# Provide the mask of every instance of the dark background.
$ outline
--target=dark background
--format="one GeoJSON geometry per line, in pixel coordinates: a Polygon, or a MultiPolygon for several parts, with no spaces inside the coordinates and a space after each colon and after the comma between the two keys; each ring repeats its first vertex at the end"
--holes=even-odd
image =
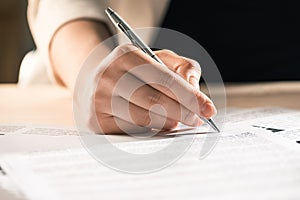
{"type": "MultiPolygon", "coordinates": [[[[175,0],[171,2],[170,8],[162,25],[164,27],[173,29],[183,33],[198,41],[209,53],[217,65],[225,81],[240,81],[245,82],[249,81],[300,80],[300,1],[296,0],[231,0],[185,1],[175,0]]],[[[0,83],[13,83],[17,82],[19,67],[22,59],[26,52],[33,48],[33,44],[26,20],[26,12],[27,0],[0,0],[0,7],[0,83]]]]}
{"type": "Polygon", "coordinates": [[[33,45],[30,33],[28,29],[26,18],[26,12],[27,0],[1,0],[0,3],[0,83],[13,83],[17,82],[18,73],[20,64],[22,59],[26,52],[33,48],[33,45]]]}
{"type": "Polygon", "coordinates": [[[294,0],[228,0],[224,1],[220,0],[196,1],[175,1],[171,2],[169,9],[162,26],[179,31],[189,36],[194,39],[207,50],[215,62],[220,71],[224,81],[237,82],[291,80],[300,80],[300,1],[294,0]]]}

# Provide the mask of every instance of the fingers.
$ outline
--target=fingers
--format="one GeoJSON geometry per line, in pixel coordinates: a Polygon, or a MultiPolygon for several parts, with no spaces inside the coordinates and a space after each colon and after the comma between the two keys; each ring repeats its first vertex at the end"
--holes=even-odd
{"type": "Polygon", "coordinates": [[[205,94],[198,90],[194,90],[197,101],[202,103],[199,104],[200,112],[200,116],[207,118],[210,118],[217,113],[216,109],[213,103],[205,94]]]}
{"type": "MultiPolygon", "coordinates": [[[[146,111],[151,112],[157,115],[153,116],[159,115],[159,122],[165,118],[171,119],[175,121],[181,122],[189,126],[198,126],[202,124],[201,119],[196,115],[178,102],[177,99],[175,100],[158,90],[144,83],[140,80],[130,74],[126,74],[126,76],[122,77],[122,82],[116,91],[116,93],[128,101],[137,106],[142,108],[146,111]],[[155,109],[151,110],[151,108],[156,105],[160,105],[163,109],[155,109]],[[128,91],[134,91],[130,96],[128,93],[128,91]]],[[[124,102],[118,102],[118,104],[122,104],[124,102]]],[[[138,111],[136,108],[134,111],[138,111]]],[[[167,88],[164,89],[167,90],[167,88]]]]}
{"type": "Polygon", "coordinates": [[[107,113],[97,112],[97,116],[100,126],[105,134],[120,133],[139,133],[148,131],[152,128],[160,130],[169,130],[174,128],[178,125],[177,121],[163,117],[152,112],[135,105],[120,97],[115,100],[117,100],[117,107],[115,107],[115,111],[111,113],[107,113]],[[127,110],[121,108],[128,108],[128,113],[127,110]]]}
{"type": "Polygon", "coordinates": [[[147,132],[151,130],[151,128],[146,127],[138,126],[127,121],[111,115],[103,113],[99,113],[97,116],[102,133],[107,134],[112,134],[131,133],[142,133],[147,132]]]}
{"type": "Polygon", "coordinates": [[[153,60],[148,56],[147,56],[141,51],[132,51],[128,56],[132,61],[131,65],[127,65],[127,71],[135,77],[146,83],[157,90],[171,98],[175,100],[180,104],[189,110],[198,115],[206,117],[210,117],[215,113],[215,109],[212,102],[205,94],[194,88],[177,74],[164,67],[153,60]],[[167,90],[167,88],[171,90],[167,90]]]}
{"type": "Polygon", "coordinates": [[[118,102],[116,104],[119,108],[114,109],[113,115],[117,116],[122,119],[136,125],[141,126],[158,129],[171,129],[176,127],[178,123],[177,121],[155,113],[154,111],[158,112],[157,111],[163,108],[159,107],[158,107],[148,110],[138,106],[121,97],[117,97],[116,101],[118,102]],[[120,109],[122,108],[128,108],[126,109],[120,109]]]}
{"type": "Polygon", "coordinates": [[[200,126],[203,122],[198,116],[209,118],[215,114],[215,109],[211,100],[203,93],[199,89],[199,81],[201,74],[200,67],[197,62],[177,55],[171,52],[159,52],[161,58],[169,67],[162,66],[140,50],[131,45],[127,45],[116,48],[110,55],[110,59],[106,59],[105,65],[109,66],[102,73],[95,96],[95,107],[99,124],[105,133],[123,132],[127,130],[131,132],[143,132],[149,130],[146,128],[171,129],[176,127],[178,122],[191,126],[200,126]]]}
{"type": "Polygon", "coordinates": [[[187,58],[180,56],[173,52],[168,50],[161,50],[155,52],[157,56],[161,59],[168,68],[182,76],[183,78],[196,88],[199,89],[199,83],[201,76],[201,70],[200,66],[198,62],[192,59],[187,58]]]}

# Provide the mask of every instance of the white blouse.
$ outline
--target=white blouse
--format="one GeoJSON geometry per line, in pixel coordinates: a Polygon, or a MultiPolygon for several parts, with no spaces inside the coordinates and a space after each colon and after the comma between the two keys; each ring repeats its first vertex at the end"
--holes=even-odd
{"type": "Polygon", "coordinates": [[[28,0],[28,8],[27,12],[29,25],[35,44],[37,48],[28,53],[24,58],[21,65],[18,84],[22,86],[26,86],[34,84],[48,84],[55,83],[51,63],[49,57],[49,46],[55,32],[62,26],[68,22],[73,20],[82,18],[99,20],[107,24],[114,33],[116,31],[108,19],[105,13],[105,8],[110,7],[118,12],[134,28],[158,26],[161,21],[169,3],[169,0],[60,0],[56,1],[50,0],[28,0]]]}

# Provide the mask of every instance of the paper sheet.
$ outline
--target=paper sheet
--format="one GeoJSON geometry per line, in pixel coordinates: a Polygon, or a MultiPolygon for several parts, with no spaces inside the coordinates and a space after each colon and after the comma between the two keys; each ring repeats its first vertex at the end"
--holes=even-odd
{"type": "MultiPolygon", "coordinates": [[[[117,172],[102,165],[92,158],[85,149],[74,147],[69,147],[65,149],[35,152],[25,152],[1,157],[0,163],[6,173],[10,175],[28,198],[33,200],[48,199],[54,200],[99,199],[300,199],[300,146],[297,142],[300,135],[300,129],[294,126],[300,117],[298,112],[287,110],[271,109],[245,110],[237,110],[227,115],[232,119],[226,129],[221,135],[216,146],[210,154],[203,159],[199,159],[199,152],[205,138],[216,137],[212,135],[199,134],[188,152],[178,161],[169,167],[155,173],[142,175],[134,175],[117,172]],[[281,129],[281,131],[271,131],[274,129],[281,129]]],[[[119,148],[140,153],[147,152],[167,143],[173,138],[159,139],[160,146],[156,140],[118,143],[119,148]]]]}
{"type": "Polygon", "coordinates": [[[80,147],[82,146],[78,137],[77,131],[73,129],[69,128],[62,127],[58,128],[44,126],[22,125],[15,125],[11,124],[9,125],[0,125],[0,154],[7,154],[19,152],[43,151],[59,149],[80,147]]]}

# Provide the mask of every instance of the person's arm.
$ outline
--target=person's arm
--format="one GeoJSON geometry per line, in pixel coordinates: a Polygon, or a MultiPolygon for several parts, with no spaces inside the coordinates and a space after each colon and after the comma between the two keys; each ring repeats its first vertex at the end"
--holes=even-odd
{"type": "MultiPolygon", "coordinates": [[[[36,79],[53,84],[57,84],[57,79],[59,76],[53,70],[54,66],[51,64],[50,53],[50,46],[52,43],[55,35],[65,28],[69,24],[78,21],[94,21],[107,23],[108,19],[103,10],[110,5],[110,1],[98,0],[62,0],[58,1],[48,0],[28,0],[27,17],[29,26],[35,45],[34,53],[35,57],[31,62],[38,64],[24,67],[26,76],[25,78],[32,79],[33,82],[36,79]],[[30,77],[26,75],[26,73],[31,73],[30,77]]],[[[32,80],[27,80],[25,81],[29,82],[32,80]]]]}
{"type": "Polygon", "coordinates": [[[52,65],[54,74],[57,82],[71,89],[73,88],[76,80],[77,75],[80,69],[82,63],[86,58],[93,48],[111,35],[108,29],[105,24],[99,21],[81,19],[79,20],[72,21],[62,26],[55,34],[50,44],[50,61],[52,65]]]}
{"type": "MultiPolygon", "coordinates": [[[[197,116],[210,117],[216,112],[214,106],[210,99],[204,94],[200,92],[198,83],[201,75],[200,67],[198,63],[190,59],[182,57],[169,50],[163,50],[156,52],[171,71],[162,66],[158,66],[149,56],[133,47],[127,45],[118,47],[111,52],[103,63],[100,59],[98,67],[103,68],[102,74],[96,75],[89,72],[89,76],[101,76],[96,89],[93,100],[87,102],[94,102],[97,121],[101,129],[95,129],[95,132],[108,134],[126,132],[146,131],[150,128],[169,129],[176,127],[179,122],[192,126],[199,126],[204,122],[197,116]],[[126,76],[128,80],[122,85],[122,90],[117,95],[113,92],[118,88],[117,84],[122,76],[126,76]],[[150,65],[144,69],[145,73],[130,75],[136,67],[146,65],[150,65]],[[146,84],[134,92],[131,98],[127,98],[130,92],[130,88],[137,84],[146,84]],[[163,106],[166,112],[152,110],[152,106],[156,104],[163,106]],[[173,87],[180,91],[179,94],[174,94],[166,88],[173,87]],[[115,112],[113,106],[117,106],[119,111],[115,112]],[[185,97],[183,100],[178,99],[179,95],[185,97]],[[125,115],[128,109],[131,117],[125,115]],[[178,73],[181,77],[174,75],[178,73]],[[112,105],[113,101],[117,104],[112,105]],[[126,105],[130,105],[129,109],[126,105]]],[[[88,57],[95,47],[110,35],[104,24],[100,22],[85,20],[77,20],[66,24],[59,29],[54,36],[50,46],[50,58],[57,81],[73,90],[78,73],[83,63],[88,57]]],[[[79,95],[83,95],[83,91],[73,91],[79,95]]]]}
{"type": "MultiPolygon", "coordinates": [[[[167,120],[163,127],[165,129],[173,128],[179,122],[189,125],[199,125],[203,123],[198,116],[211,117],[215,112],[213,104],[209,98],[198,89],[198,83],[200,76],[199,65],[192,61],[167,50],[163,50],[156,53],[172,71],[156,63],[140,50],[129,45],[117,47],[107,56],[96,54],[99,61],[96,67],[100,67],[97,73],[89,73],[87,78],[98,78],[103,75],[97,85],[88,85],[87,87],[97,87],[95,94],[85,95],[85,91],[73,89],[79,71],[84,61],[89,61],[88,56],[96,46],[110,35],[104,24],[107,19],[103,14],[106,6],[101,4],[107,1],[87,0],[63,0],[55,2],[48,0],[31,0],[29,7],[29,20],[32,33],[41,56],[47,67],[49,77],[54,76],[58,83],[67,87],[83,97],[86,102],[95,104],[84,109],[82,115],[93,112],[87,109],[94,107],[97,115],[87,119],[96,121],[103,126],[102,133],[110,133],[123,132],[115,121],[122,120],[126,130],[133,131],[141,126],[148,128],[161,128],[161,123],[163,119],[167,120]],[[141,83],[145,85],[137,91],[132,98],[127,98],[130,92],[128,89],[120,90],[118,95],[114,95],[114,85],[118,83],[121,74],[130,74],[132,69],[142,64],[150,65],[142,74],[135,74],[122,86],[127,87],[141,83]],[[184,101],[179,101],[165,88],[169,86],[177,88],[180,92],[179,96],[185,97],[184,101]],[[166,115],[160,111],[152,110],[153,104],[160,104],[166,109],[166,115]],[[134,121],[132,122],[128,116],[122,115],[128,111],[124,105],[130,104],[130,113],[134,121]],[[116,102],[118,113],[112,112],[112,101],[116,102]],[[166,87],[159,87],[152,82],[165,84],[166,87]],[[120,58],[117,56],[128,50],[130,51],[120,58]],[[182,113],[180,107],[185,107],[182,113]],[[200,109],[193,109],[194,105],[200,109]],[[151,114],[151,121],[148,115],[151,114]]],[[[83,123],[88,126],[89,121],[83,123]]]]}

